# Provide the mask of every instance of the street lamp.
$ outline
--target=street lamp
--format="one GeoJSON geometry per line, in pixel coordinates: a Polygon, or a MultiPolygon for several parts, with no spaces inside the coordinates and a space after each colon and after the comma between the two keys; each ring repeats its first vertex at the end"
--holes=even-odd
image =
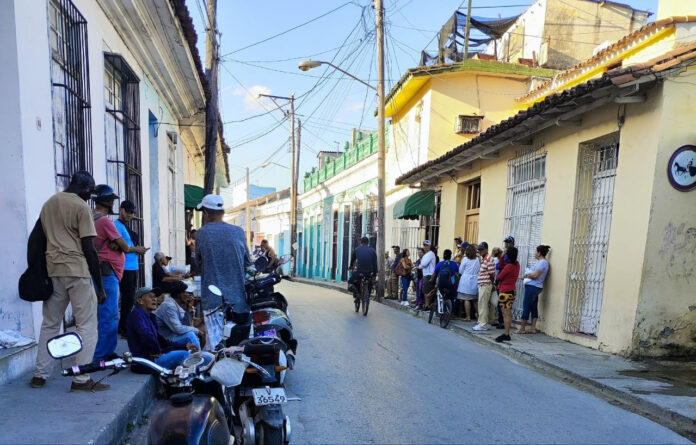
{"type": "Polygon", "coordinates": [[[376,24],[377,34],[376,39],[378,66],[377,65],[378,77],[377,87],[373,86],[329,62],[310,60],[301,61],[298,65],[299,70],[306,71],[324,65],[328,65],[377,92],[378,104],[378,172],[377,184],[378,192],[377,242],[378,264],[377,297],[380,302],[384,294],[385,267],[382,258],[386,249],[385,241],[385,133],[384,74],[384,59],[383,18],[384,11],[381,0],[375,0],[374,5],[376,12],[376,24]]]}
{"type": "Polygon", "coordinates": [[[269,161],[267,161],[260,165],[261,168],[265,168],[272,164],[286,169],[290,169],[290,168],[286,166],[275,162],[269,161]]]}

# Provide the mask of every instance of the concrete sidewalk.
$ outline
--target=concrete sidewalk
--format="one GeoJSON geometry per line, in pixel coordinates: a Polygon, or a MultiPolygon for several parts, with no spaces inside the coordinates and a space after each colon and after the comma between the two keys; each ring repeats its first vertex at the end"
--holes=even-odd
{"type": "MultiPolygon", "coordinates": [[[[103,381],[111,386],[110,390],[98,393],[70,393],[71,378],[61,376],[58,371],[59,361],[56,361],[56,371],[43,388],[35,389],[29,386],[31,373],[0,387],[0,444],[117,444],[122,442],[133,425],[137,424],[155,400],[156,383],[154,376],[134,374],[128,369],[103,381]]],[[[94,381],[107,376],[108,371],[92,374],[94,381]]],[[[119,346],[119,351],[126,350],[124,341],[119,346]]],[[[63,361],[66,367],[72,364],[69,358],[63,361]]]]}
{"type": "MultiPolygon", "coordinates": [[[[472,331],[475,323],[452,320],[449,329],[476,342],[508,356],[519,362],[554,378],[568,383],[617,405],[651,419],[696,442],[696,362],[655,361],[632,361],[619,356],[596,350],[554,338],[541,333],[534,335],[512,335],[512,342],[496,343],[495,338],[503,331],[495,329],[484,331],[472,331]]],[[[295,278],[298,282],[315,285],[347,293],[347,284],[295,278]]],[[[428,312],[417,312],[408,307],[401,306],[395,300],[384,300],[384,304],[423,319],[427,322],[428,312]]]]}

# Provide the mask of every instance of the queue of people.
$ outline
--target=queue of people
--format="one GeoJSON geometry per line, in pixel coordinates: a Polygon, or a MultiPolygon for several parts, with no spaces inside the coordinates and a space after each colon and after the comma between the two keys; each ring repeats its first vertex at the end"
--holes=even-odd
{"type": "MultiPolygon", "coordinates": [[[[208,223],[187,241],[187,251],[202,273],[202,290],[201,301],[204,317],[193,317],[193,288],[180,281],[188,276],[172,273],[168,268],[171,257],[157,251],[152,269],[153,286],[136,289],[140,255],[145,254],[150,248],[139,245],[138,234],[130,230],[129,224],[138,210],[132,201],[122,200],[115,221],[107,216],[114,215],[114,203],[119,197],[109,185],[97,185],[89,172],[79,171],[72,176],[68,188],[54,195],[43,205],[37,227],[41,227],[45,241],[46,278],[50,278],[54,292],[43,303],[43,314],[35,372],[29,384],[35,388],[43,388],[53,366],[53,360],[48,353],[45,343],[60,332],[68,304],[72,305],[75,327],[83,342],[82,349],[75,357],[78,365],[115,358],[119,334],[127,339],[129,348],[135,356],[148,358],[165,367],[173,368],[187,357],[190,352],[216,346],[221,336],[222,320],[205,315],[205,311],[218,306],[223,298],[207,291],[210,283],[222,288],[225,301],[241,312],[247,311],[244,287],[244,272],[250,262],[243,229],[222,221],[224,210],[222,197],[208,194],[198,206],[208,223]],[[91,198],[94,203],[94,210],[87,204],[91,198]]],[[[94,392],[109,390],[109,385],[93,381],[88,373],[72,377],[71,391],[94,392]]],[[[275,258],[273,250],[265,246],[268,257],[275,258]]]]}
{"type": "Polygon", "coordinates": [[[496,247],[490,250],[487,241],[472,245],[458,237],[454,239],[456,247],[455,252],[449,249],[443,250],[443,260],[440,261],[430,241],[426,240],[418,251],[414,262],[408,249],[401,250],[399,246],[392,246],[395,259],[390,259],[388,251],[385,256],[387,275],[387,299],[399,299],[401,305],[410,306],[407,295],[411,289],[415,296],[412,308],[418,310],[428,309],[435,301],[436,287],[445,298],[451,298],[455,303],[455,312],[459,312],[463,321],[476,321],[473,331],[486,331],[493,327],[505,330],[495,341],[511,341],[512,308],[516,299],[517,279],[524,278],[524,294],[522,319],[517,334],[534,334],[538,332],[537,323],[539,317],[538,304],[543,285],[550,268],[547,258],[551,246],[538,245],[535,252],[536,264],[520,276],[520,265],[514,237],[508,236],[503,241],[504,249],[496,247]]]}

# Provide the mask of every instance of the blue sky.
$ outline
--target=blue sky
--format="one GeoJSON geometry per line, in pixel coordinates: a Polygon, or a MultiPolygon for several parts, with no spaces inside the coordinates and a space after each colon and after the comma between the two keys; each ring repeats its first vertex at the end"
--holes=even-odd
{"type": "MultiPolygon", "coordinates": [[[[283,114],[268,100],[256,100],[257,93],[287,96],[294,92],[296,97],[296,112],[303,123],[300,180],[316,163],[318,150],[335,150],[338,143],[342,148],[353,127],[376,129],[378,123],[373,115],[376,105],[376,96],[372,90],[324,66],[305,72],[297,70],[298,62],[306,58],[331,61],[369,83],[375,83],[376,73],[374,38],[374,13],[370,0],[355,0],[348,3],[343,0],[245,1],[218,0],[218,26],[221,32],[220,98],[226,141],[233,148],[229,159],[232,181],[242,179],[247,165],[252,171],[251,180],[255,184],[280,188],[289,187],[290,171],[275,164],[259,168],[267,160],[285,166],[290,166],[289,139],[289,121],[282,122],[283,114]],[[320,16],[329,13],[308,24],[261,43],[256,43],[320,16]]],[[[386,28],[386,88],[387,92],[407,69],[417,66],[421,50],[433,47],[436,32],[463,2],[459,0],[384,0],[386,28]]],[[[514,15],[523,11],[532,0],[474,0],[472,15],[492,17],[514,15]]],[[[199,52],[205,58],[205,0],[186,0],[199,36],[199,52]]],[[[635,8],[657,12],[657,0],[622,0],[635,8]]]]}

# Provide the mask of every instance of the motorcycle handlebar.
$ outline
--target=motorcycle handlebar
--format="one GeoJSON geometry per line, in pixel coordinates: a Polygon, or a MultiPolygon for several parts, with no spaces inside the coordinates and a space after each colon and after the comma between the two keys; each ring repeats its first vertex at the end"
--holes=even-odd
{"type": "Polygon", "coordinates": [[[131,357],[127,362],[122,359],[116,359],[109,361],[102,361],[83,365],[75,366],[62,370],[62,376],[72,376],[96,372],[108,369],[117,369],[124,368],[131,363],[137,363],[159,372],[161,374],[172,374],[172,371],[157,364],[149,360],[137,357],[131,357]]]}

